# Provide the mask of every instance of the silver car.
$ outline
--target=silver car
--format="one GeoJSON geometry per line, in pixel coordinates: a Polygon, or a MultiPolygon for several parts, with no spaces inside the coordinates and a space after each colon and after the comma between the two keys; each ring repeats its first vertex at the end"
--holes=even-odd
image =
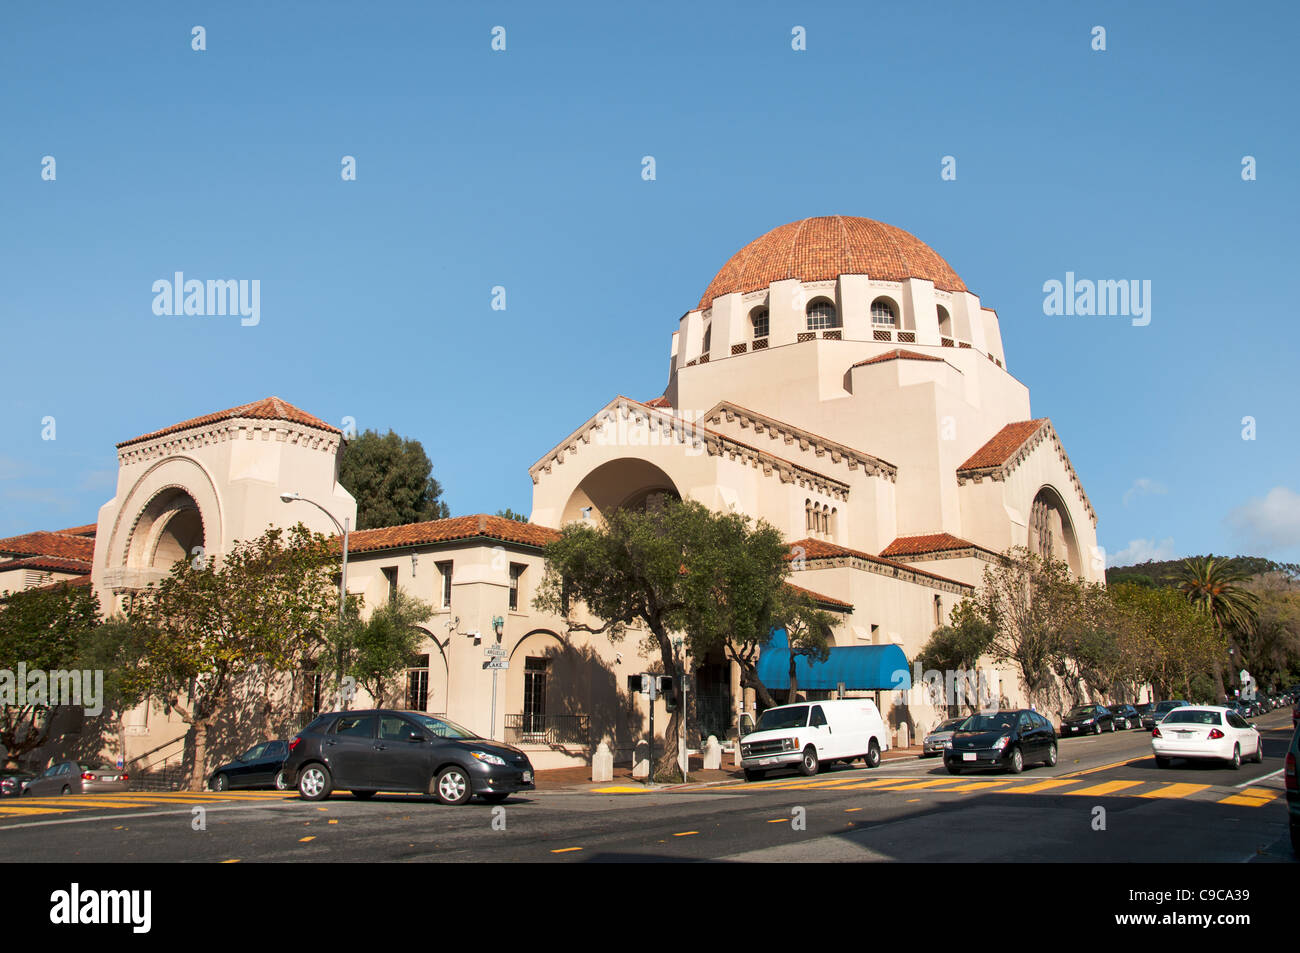
{"type": "Polygon", "coordinates": [[[28,782],[22,792],[22,796],[61,795],[92,793],[123,792],[127,790],[128,776],[120,769],[107,766],[96,767],[84,762],[64,761],[53,764],[37,777],[28,782]]]}
{"type": "Polygon", "coordinates": [[[951,738],[955,730],[966,719],[962,717],[945,720],[932,731],[925,736],[923,744],[923,756],[942,755],[946,744],[951,738]]]}

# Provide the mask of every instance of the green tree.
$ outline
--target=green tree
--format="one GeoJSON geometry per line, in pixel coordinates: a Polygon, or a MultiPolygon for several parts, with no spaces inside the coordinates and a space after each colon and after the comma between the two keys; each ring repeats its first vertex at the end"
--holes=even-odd
{"type": "Polygon", "coordinates": [[[529,521],[527,515],[518,513],[507,507],[502,510],[498,510],[496,514],[499,517],[525,523],[529,521]]]}
{"type": "MultiPolygon", "coordinates": [[[[1189,601],[1212,620],[1218,632],[1228,638],[1243,641],[1254,632],[1260,599],[1243,585],[1251,576],[1237,560],[1227,560],[1210,556],[1185,560],[1179,573],[1178,588],[1189,601]]],[[[1219,682],[1218,695],[1224,694],[1223,666],[1216,666],[1214,676],[1219,682]]]]}
{"type": "MultiPolygon", "coordinates": [[[[969,597],[961,600],[950,612],[948,624],[937,627],[915,659],[923,671],[931,670],[943,673],[970,673],[974,671],[980,659],[989,649],[995,634],[994,628],[984,617],[976,601],[969,597]]],[[[963,697],[972,713],[979,707],[977,691],[963,691],[963,697]]],[[[950,714],[959,714],[961,707],[956,698],[947,698],[944,703],[950,714]]],[[[948,683],[945,678],[945,690],[948,683]]]]}
{"type": "Polygon", "coordinates": [[[833,630],[836,621],[833,615],[816,607],[811,598],[802,592],[788,587],[784,590],[785,598],[779,603],[776,613],[776,620],[786,631],[789,650],[788,676],[789,686],[788,701],[796,700],[798,689],[796,666],[799,657],[805,657],[816,663],[825,662],[834,643],[833,630]]]}
{"type": "Polygon", "coordinates": [[[400,691],[401,674],[411,666],[411,658],[427,635],[418,626],[434,613],[431,605],[399,589],[391,600],[376,610],[365,620],[358,618],[356,608],[350,608],[348,621],[344,626],[331,628],[327,637],[328,657],[334,660],[341,648],[345,675],[351,675],[371,697],[376,707],[386,707],[392,704],[400,691]]]}
{"type": "Polygon", "coordinates": [[[65,583],[12,593],[0,603],[0,658],[13,674],[7,684],[0,679],[0,741],[6,748],[6,767],[17,767],[19,759],[26,753],[42,746],[49,740],[52,711],[48,697],[30,697],[26,691],[29,686],[15,684],[19,663],[24,663],[27,671],[55,672],[78,668],[92,634],[99,625],[99,601],[90,587],[73,587],[65,583]]]}
{"type": "Polygon", "coordinates": [[[132,700],[156,699],[192,727],[193,757],[190,790],[201,790],[206,776],[207,734],[212,722],[233,705],[237,688],[264,692],[271,677],[299,669],[318,650],[327,627],[334,623],[338,591],[333,576],[337,558],[326,536],[310,532],[301,523],[288,530],[273,527],[254,540],[237,541],[221,559],[181,559],[165,579],[134,594],[127,611],[128,622],[141,633],[140,659],[123,677],[124,690],[132,700]]]}
{"type": "Polygon", "coordinates": [[[357,501],[357,529],[384,527],[446,518],[450,516],[449,508],[441,499],[442,487],[432,475],[432,464],[419,441],[401,437],[391,430],[384,435],[368,430],[346,444],[340,460],[339,482],[351,492],[357,501]]]}
{"type": "Polygon", "coordinates": [[[1193,697],[1193,681],[1225,665],[1227,657],[1226,640],[1207,615],[1196,608],[1176,589],[1171,587],[1149,588],[1138,585],[1122,584],[1111,587],[1108,594],[1113,610],[1111,626],[1125,662],[1127,677],[1135,684],[1151,684],[1159,697],[1193,697]]]}

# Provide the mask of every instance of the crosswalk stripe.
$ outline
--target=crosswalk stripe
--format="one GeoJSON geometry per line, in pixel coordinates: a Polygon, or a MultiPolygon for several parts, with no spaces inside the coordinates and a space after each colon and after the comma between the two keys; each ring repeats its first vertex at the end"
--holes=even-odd
{"type": "Polygon", "coordinates": [[[1138,781],[1110,781],[1084,788],[1062,793],[1078,796],[1102,796],[1139,786],[1145,782],[1138,781]]]}
{"type": "Polygon", "coordinates": [[[62,809],[42,807],[4,807],[0,809],[0,815],[25,815],[55,813],[67,813],[67,809],[62,809]]]}
{"type": "Polygon", "coordinates": [[[1203,784],[1176,783],[1166,785],[1156,790],[1135,795],[1144,798],[1169,799],[1184,798],[1192,794],[1208,789],[1211,785],[1203,784]]]}
{"type": "Polygon", "coordinates": [[[904,791],[936,787],[943,785],[955,784],[959,783],[959,778],[940,778],[909,782],[900,784],[882,785],[878,790],[889,791],[904,791]]]}
{"type": "Polygon", "coordinates": [[[898,784],[902,780],[909,780],[907,779],[876,779],[855,784],[851,784],[838,789],[841,790],[861,790],[877,788],[884,786],[898,784]]]}
{"type": "Polygon", "coordinates": [[[1273,798],[1251,797],[1240,795],[1232,795],[1217,801],[1222,804],[1257,807],[1263,806],[1271,802],[1273,798]]]}
{"type": "Polygon", "coordinates": [[[1278,797],[1278,792],[1266,788],[1248,787],[1240,792],[1241,795],[1249,797],[1264,798],[1271,800],[1278,797]]]}
{"type": "Polygon", "coordinates": [[[1012,783],[1008,780],[1002,780],[1000,781],[978,781],[951,788],[946,788],[937,793],[970,792],[983,790],[1006,785],[1012,783]]]}
{"type": "Polygon", "coordinates": [[[1026,785],[1021,785],[1008,790],[1006,793],[1033,793],[1046,791],[1065,786],[1073,785],[1079,783],[1077,780],[1059,779],[1049,779],[1026,785]]]}

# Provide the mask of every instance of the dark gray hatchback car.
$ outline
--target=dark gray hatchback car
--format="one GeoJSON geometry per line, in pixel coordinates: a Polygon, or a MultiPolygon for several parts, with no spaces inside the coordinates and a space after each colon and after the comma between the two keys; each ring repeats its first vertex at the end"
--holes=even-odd
{"type": "Polygon", "coordinates": [[[429,793],[445,804],[465,804],[475,795],[491,803],[503,802],[510,794],[535,788],[533,767],[525,754],[512,746],[482,738],[450,721],[419,712],[375,709],[328,713],[317,718],[291,741],[283,770],[286,778],[306,800],[324,800],[336,789],[348,790],[357,799],[368,799],[379,791],[429,793]]]}

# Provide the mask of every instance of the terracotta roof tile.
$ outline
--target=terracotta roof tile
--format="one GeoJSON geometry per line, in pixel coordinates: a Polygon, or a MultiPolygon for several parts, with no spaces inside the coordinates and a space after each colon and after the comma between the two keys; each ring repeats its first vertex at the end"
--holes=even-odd
{"type": "Polygon", "coordinates": [[[1031,420],[1011,423],[1005,426],[959,467],[958,471],[978,469],[1003,466],[1025,442],[1051,421],[1047,417],[1031,420]]]}
{"type": "Polygon", "coordinates": [[[809,218],[779,226],[745,245],[722,266],[701,298],[698,308],[707,308],[716,297],[734,292],[744,293],[765,288],[774,281],[788,279],[807,281],[830,280],[845,274],[865,274],[885,281],[900,281],[912,277],[931,280],[939,290],[962,292],[968,289],[948,263],[926,244],[902,229],[866,218],[846,216],[826,216],[809,218]]]}
{"type": "Polygon", "coordinates": [[[92,563],[88,560],[43,556],[34,556],[0,562],[0,572],[4,572],[22,569],[31,569],[54,572],[82,574],[91,572],[92,563]]]}
{"type": "Polygon", "coordinates": [[[95,537],[97,530],[97,523],[93,523],[80,526],[67,528],[55,531],[57,534],[78,536],[95,537]]]}
{"type": "Polygon", "coordinates": [[[786,582],[786,588],[800,594],[808,597],[816,602],[852,611],[854,607],[851,603],[832,597],[827,596],[805,588],[786,582]]]}
{"type": "Polygon", "coordinates": [[[663,395],[652,400],[643,402],[646,406],[664,409],[672,409],[672,405],[663,395]]]}
{"type": "Polygon", "coordinates": [[[21,557],[36,556],[61,557],[89,561],[93,560],[95,543],[93,538],[41,531],[0,539],[0,556],[21,557]]]}
{"type": "Polygon", "coordinates": [[[814,538],[807,538],[791,542],[785,559],[794,560],[794,548],[803,549],[803,559],[810,560],[827,558],[848,557],[858,558],[943,582],[970,588],[968,584],[883,557],[873,555],[814,538]]]}
{"type": "Polygon", "coordinates": [[[540,548],[559,538],[560,532],[551,528],[486,514],[478,514],[397,526],[362,530],[351,533],[349,539],[349,553],[359,553],[481,537],[532,546],[540,548]]]}
{"type": "Polygon", "coordinates": [[[882,557],[910,556],[974,548],[992,552],[984,547],[947,533],[938,533],[895,538],[881,553],[882,557]]]}
{"type": "Polygon", "coordinates": [[[903,349],[895,349],[856,363],[850,367],[857,367],[880,363],[898,359],[943,362],[943,358],[903,349]]]}
{"type": "Polygon", "coordinates": [[[118,443],[119,448],[181,431],[205,426],[225,420],[243,418],[287,421],[337,434],[342,432],[337,428],[276,397],[272,396],[264,399],[222,411],[201,416],[146,434],[118,443]]]}

